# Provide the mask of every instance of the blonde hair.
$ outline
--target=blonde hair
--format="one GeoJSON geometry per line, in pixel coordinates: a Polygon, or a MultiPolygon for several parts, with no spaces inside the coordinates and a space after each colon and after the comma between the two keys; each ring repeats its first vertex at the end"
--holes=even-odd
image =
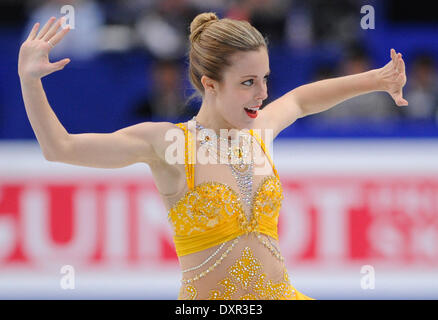
{"type": "Polygon", "coordinates": [[[232,64],[229,60],[230,56],[239,51],[248,51],[257,50],[262,47],[267,48],[267,38],[264,38],[260,32],[247,21],[237,20],[227,18],[219,19],[214,12],[205,12],[197,15],[190,24],[190,30],[189,71],[188,69],[190,82],[196,91],[189,97],[188,102],[195,97],[202,98],[204,95],[204,88],[201,82],[201,77],[205,75],[214,80],[221,82],[223,79],[223,71],[232,64]]]}

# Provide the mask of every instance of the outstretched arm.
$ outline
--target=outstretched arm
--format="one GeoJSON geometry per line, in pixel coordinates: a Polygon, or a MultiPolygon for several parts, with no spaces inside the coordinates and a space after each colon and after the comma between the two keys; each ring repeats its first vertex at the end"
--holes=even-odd
{"type": "Polygon", "coordinates": [[[384,67],[357,74],[323,80],[301,86],[287,93],[281,97],[267,105],[263,110],[267,121],[274,130],[274,137],[284,129],[293,123],[296,119],[324,111],[346,100],[359,95],[374,91],[385,91],[389,93],[394,100],[397,106],[405,106],[409,104],[403,97],[402,89],[406,82],[405,65],[400,53],[397,54],[394,49],[391,49],[391,59],[384,67]]]}
{"type": "Polygon", "coordinates": [[[39,23],[34,25],[27,39],[22,45],[20,49],[18,63],[18,72],[20,79],[23,100],[28,117],[34,132],[46,158],[51,158],[54,150],[68,137],[68,133],[58,120],[51,108],[48,102],[41,82],[41,78],[47,75],[62,69],[70,60],[66,59],[53,63],[49,62],[48,55],[52,47],[51,43],[54,47],[70,30],[67,28],[56,34],[62,22],[60,18],[55,24],[53,16],[38,33],[39,23]]]}
{"type": "Polygon", "coordinates": [[[28,37],[20,48],[18,68],[24,103],[29,120],[46,159],[50,161],[55,161],[84,166],[104,168],[120,168],[138,162],[144,162],[149,164],[159,159],[154,141],[160,141],[167,126],[165,122],[159,123],[145,122],[128,127],[109,134],[95,133],[69,134],[59,121],[49,104],[41,82],[42,77],[62,69],[70,60],[64,59],[54,63],[49,62],[48,55],[52,47],[56,45],[69,31],[68,27],[57,33],[62,23],[61,18],[55,23],[56,19],[52,17],[38,33],[39,23],[35,24],[28,37]]]}

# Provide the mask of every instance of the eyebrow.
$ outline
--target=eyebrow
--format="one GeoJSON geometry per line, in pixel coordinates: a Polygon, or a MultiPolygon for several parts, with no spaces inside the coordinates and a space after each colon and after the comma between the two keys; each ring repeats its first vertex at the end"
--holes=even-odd
{"type": "MultiPolygon", "coordinates": [[[[241,77],[242,78],[249,77],[253,77],[257,78],[257,75],[246,75],[241,77]]],[[[271,71],[270,69],[266,74],[266,75],[270,75],[271,71]]]]}

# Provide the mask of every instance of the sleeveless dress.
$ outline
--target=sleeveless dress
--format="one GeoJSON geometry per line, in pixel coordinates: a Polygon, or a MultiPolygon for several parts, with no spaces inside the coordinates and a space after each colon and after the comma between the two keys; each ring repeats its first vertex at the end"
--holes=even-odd
{"type": "Polygon", "coordinates": [[[185,164],[187,187],[168,212],[168,218],[174,233],[173,238],[177,255],[180,261],[183,273],[178,299],[189,299],[238,300],[276,299],[289,300],[315,300],[296,290],[291,283],[278,244],[277,223],[283,195],[282,187],[276,170],[261,138],[255,131],[249,130],[250,134],[255,138],[269,161],[269,170],[274,173],[270,175],[254,175],[252,208],[250,208],[242,202],[236,180],[231,174],[231,168],[226,164],[196,165],[197,173],[196,180],[205,180],[195,185],[195,154],[196,140],[183,122],[175,125],[184,131],[185,141],[185,164]]]}

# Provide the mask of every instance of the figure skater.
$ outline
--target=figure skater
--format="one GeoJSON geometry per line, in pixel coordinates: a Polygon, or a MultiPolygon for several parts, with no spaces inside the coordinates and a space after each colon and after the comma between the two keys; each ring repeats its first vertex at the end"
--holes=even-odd
{"type": "Polygon", "coordinates": [[[405,67],[401,54],[390,49],[390,61],[383,67],[356,74],[319,81],[296,88],[261,108],[267,96],[267,79],[270,72],[268,50],[264,37],[250,23],[227,18],[219,19],[214,12],[205,12],[195,17],[190,26],[189,79],[203,102],[195,118],[183,123],[157,122],[144,122],[105,134],[93,133],[71,134],[67,132],[51,109],[42,86],[41,78],[64,68],[71,61],[67,58],[50,64],[48,57],[50,50],[60,42],[69,31],[68,27],[59,29],[63,22],[53,17],[39,30],[39,23],[35,24],[20,49],[18,67],[24,103],[29,120],[46,160],[96,168],[120,168],[136,163],[146,163],[150,168],[157,188],[167,209],[168,219],[173,229],[173,238],[182,273],[179,299],[312,299],[294,288],[290,281],[278,243],[277,225],[283,194],[279,176],[268,152],[270,145],[279,133],[300,118],[326,110],[347,99],[373,91],[386,91],[399,107],[409,104],[403,97],[402,89],[406,82],[405,67]],[[268,168],[263,174],[255,174],[255,170],[261,167],[253,160],[242,162],[248,149],[235,140],[246,135],[253,144],[264,150],[260,154],[268,168]],[[165,135],[176,131],[181,134],[183,144],[181,161],[169,161],[175,141],[165,135]],[[215,161],[200,162],[196,151],[205,150],[215,161]]]}

